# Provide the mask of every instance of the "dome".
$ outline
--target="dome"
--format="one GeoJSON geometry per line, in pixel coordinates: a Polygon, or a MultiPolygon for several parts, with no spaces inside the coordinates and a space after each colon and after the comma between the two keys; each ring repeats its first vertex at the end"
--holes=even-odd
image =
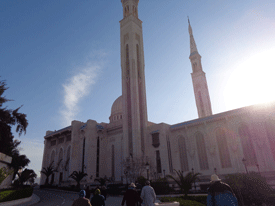
{"type": "Polygon", "coordinates": [[[111,109],[111,116],[119,113],[122,114],[122,96],[119,96],[114,102],[111,109]]]}

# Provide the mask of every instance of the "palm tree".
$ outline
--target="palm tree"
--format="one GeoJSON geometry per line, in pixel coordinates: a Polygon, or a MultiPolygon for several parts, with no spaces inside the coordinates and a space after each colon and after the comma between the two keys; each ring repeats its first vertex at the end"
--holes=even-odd
{"type": "Polygon", "coordinates": [[[33,171],[35,170],[30,169],[26,169],[21,173],[19,173],[19,181],[20,185],[22,185],[29,180],[34,180],[37,176],[35,172],[33,171]]]}
{"type": "Polygon", "coordinates": [[[180,188],[182,192],[185,196],[186,197],[188,195],[189,191],[192,187],[192,183],[194,183],[200,174],[201,173],[195,173],[195,174],[191,172],[187,173],[184,177],[183,173],[185,172],[179,170],[177,171],[175,170],[176,173],[178,177],[176,178],[170,175],[167,175],[166,177],[174,180],[180,188]]]}
{"type": "Polygon", "coordinates": [[[110,181],[106,176],[103,178],[95,178],[95,180],[93,180],[99,182],[101,186],[103,186],[107,183],[105,182],[110,182],[110,181]]]}
{"type": "Polygon", "coordinates": [[[73,173],[68,177],[74,179],[77,183],[77,187],[79,190],[80,186],[80,182],[86,175],[87,177],[87,173],[82,172],[84,171],[80,171],[76,172],[78,171],[73,171],[73,173]]]}
{"type": "Polygon", "coordinates": [[[54,161],[52,161],[48,167],[43,167],[42,171],[40,172],[43,173],[46,177],[45,185],[48,185],[49,183],[49,178],[55,171],[56,173],[56,170],[53,165],[54,161]]]}

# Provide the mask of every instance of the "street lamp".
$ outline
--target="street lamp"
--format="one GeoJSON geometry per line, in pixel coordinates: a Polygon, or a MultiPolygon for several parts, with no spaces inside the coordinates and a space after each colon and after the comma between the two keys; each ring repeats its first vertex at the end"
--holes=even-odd
{"type": "MultiPolygon", "coordinates": [[[[196,193],[196,189],[195,178],[194,180],[194,187],[196,193]]],[[[194,168],[190,169],[192,170],[192,174],[194,175],[194,168]]]]}
{"type": "Polygon", "coordinates": [[[147,180],[149,180],[149,163],[147,161],[145,165],[146,166],[147,174],[147,180]]]}
{"type": "Polygon", "coordinates": [[[214,173],[217,174],[217,170],[218,169],[214,168],[214,173]]]}
{"type": "Polygon", "coordinates": [[[163,169],[164,179],[165,177],[165,169],[163,169]]]}
{"type": "Polygon", "coordinates": [[[247,175],[248,173],[247,166],[246,165],[246,161],[248,161],[244,158],[243,157],[242,161],[245,167],[246,171],[247,175]]]}

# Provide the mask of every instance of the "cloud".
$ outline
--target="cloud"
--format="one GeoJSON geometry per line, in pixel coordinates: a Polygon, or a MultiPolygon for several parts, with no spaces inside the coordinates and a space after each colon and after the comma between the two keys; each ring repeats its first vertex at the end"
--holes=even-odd
{"type": "Polygon", "coordinates": [[[68,83],[63,84],[64,94],[63,104],[64,106],[63,110],[61,111],[63,122],[62,120],[63,126],[67,126],[71,124],[71,122],[75,117],[79,110],[78,105],[78,104],[83,98],[89,94],[92,89],[92,87],[96,82],[97,77],[101,66],[97,65],[89,65],[79,70],[79,73],[71,77],[67,82],[68,83]]]}

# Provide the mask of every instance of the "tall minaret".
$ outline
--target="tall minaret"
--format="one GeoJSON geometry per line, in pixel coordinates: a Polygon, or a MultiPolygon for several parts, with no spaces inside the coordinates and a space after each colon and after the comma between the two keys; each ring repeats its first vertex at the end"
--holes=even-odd
{"type": "Polygon", "coordinates": [[[123,18],[120,22],[121,59],[122,79],[123,114],[123,128],[124,158],[129,157],[141,157],[145,155],[145,148],[144,143],[146,134],[147,122],[147,117],[146,94],[145,85],[144,62],[143,36],[142,27],[142,22],[138,17],[138,6],[139,0],[121,0],[123,8],[123,18]]]}
{"type": "Polygon", "coordinates": [[[188,20],[189,26],[188,31],[189,29],[190,41],[190,54],[189,58],[191,62],[192,66],[192,70],[193,72],[191,73],[192,77],[193,86],[194,90],[197,109],[199,118],[200,118],[212,115],[212,112],[210,99],[206,78],[205,73],[202,69],[201,61],[201,57],[197,49],[189,19],[188,20]]]}

